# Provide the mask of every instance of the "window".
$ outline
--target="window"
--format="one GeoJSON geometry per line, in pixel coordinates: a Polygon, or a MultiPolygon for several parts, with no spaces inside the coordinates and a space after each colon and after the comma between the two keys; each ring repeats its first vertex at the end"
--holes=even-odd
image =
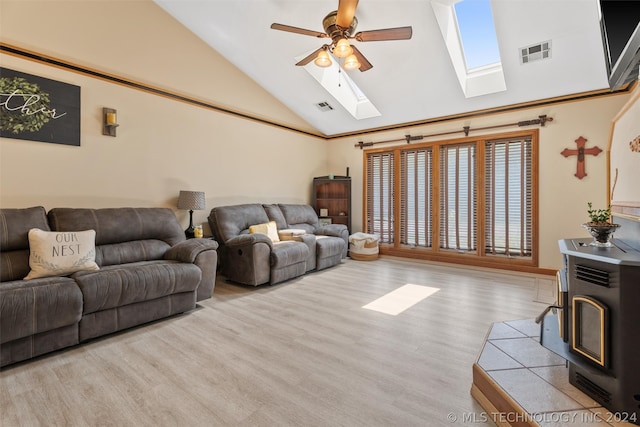
{"type": "Polygon", "coordinates": [[[462,0],[453,5],[460,41],[462,45],[465,62],[467,71],[474,69],[501,62],[497,38],[490,0],[462,0]]]}
{"type": "Polygon", "coordinates": [[[530,138],[489,141],[485,142],[485,158],[486,166],[485,193],[487,217],[485,223],[485,253],[492,255],[523,256],[531,256],[532,248],[532,213],[531,204],[532,182],[532,150],[530,138]]]}
{"type": "Polygon", "coordinates": [[[499,51],[490,0],[462,0],[458,1],[431,1],[430,3],[457,78],[464,96],[468,98],[505,91],[507,87],[499,51]]]}
{"type": "Polygon", "coordinates": [[[537,194],[536,177],[538,130],[526,132],[515,132],[505,137],[499,136],[428,143],[365,151],[366,169],[366,190],[365,198],[366,232],[380,235],[381,253],[418,258],[460,262],[497,267],[512,266],[536,266],[535,242],[537,194]]]}
{"type": "Polygon", "coordinates": [[[380,237],[379,243],[393,243],[394,225],[394,209],[393,205],[394,199],[393,195],[394,185],[394,170],[393,153],[380,153],[367,156],[367,169],[368,173],[366,197],[367,199],[367,231],[380,237]]]}
{"type": "Polygon", "coordinates": [[[475,144],[454,144],[440,147],[440,248],[459,251],[476,251],[476,224],[475,157],[475,144]]]}
{"type": "Polygon", "coordinates": [[[430,247],[432,243],[431,239],[432,221],[431,223],[432,199],[431,192],[432,160],[431,149],[422,149],[418,150],[402,150],[401,155],[401,196],[400,200],[401,208],[401,235],[400,244],[415,246],[430,247]]]}

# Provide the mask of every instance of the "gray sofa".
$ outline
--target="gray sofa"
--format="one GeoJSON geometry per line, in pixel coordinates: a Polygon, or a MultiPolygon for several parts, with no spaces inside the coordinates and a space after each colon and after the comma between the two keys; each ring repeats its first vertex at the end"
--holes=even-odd
{"type": "Polygon", "coordinates": [[[20,209],[0,209],[0,366],[11,364],[107,334],[183,312],[194,309],[197,301],[211,297],[215,283],[217,260],[217,242],[209,239],[187,239],[173,212],[165,208],[132,208],[86,209],[56,208],[46,213],[43,207],[20,209]],[[31,228],[64,233],[95,229],[95,263],[99,269],[78,271],[69,275],[22,280],[30,271],[30,250],[28,233],[31,228]]]}
{"type": "Polygon", "coordinates": [[[221,273],[229,280],[247,285],[276,284],[304,274],[309,271],[320,270],[339,264],[347,255],[348,241],[348,230],[346,226],[335,224],[320,226],[316,212],[311,206],[300,204],[260,204],[256,203],[216,207],[211,210],[208,220],[214,237],[220,245],[219,249],[221,273]],[[281,241],[275,243],[266,234],[250,233],[250,226],[275,221],[281,241]]]}

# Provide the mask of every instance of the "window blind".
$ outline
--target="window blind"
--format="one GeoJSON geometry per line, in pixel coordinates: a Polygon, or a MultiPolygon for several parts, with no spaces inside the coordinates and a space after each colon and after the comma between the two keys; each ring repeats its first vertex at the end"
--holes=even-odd
{"type": "Polygon", "coordinates": [[[394,205],[395,201],[394,194],[394,156],[393,152],[386,152],[382,153],[373,153],[367,154],[367,195],[366,202],[367,206],[366,219],[367,223],[366,225],[367,233],[375,234],[379,236],[380,242],[389,244],[394,242],[394,205]]]}
{"type": "Polygon", "coordinates": [[[489,255],[531,256],[532,250],[532,145],[530,137],[511,140],[494,140],[485,142],[485,197],[487,210],[485,222],[485,253],[489,255]]]}
{"type": "Polygon", "coordinates": [[[475,179],[476,172],[475,161],[475,143],[470,143],[461,144],[443,145],[440,149],[440,238],[439,248],[460,251],[476,251],[476,202],[475,179]]]}
{"type": "Polygon", "coordinates": [[[400,243],[411,246],[432,247],[432,241],[432,178],[432,148],[427,148],[416,150],[402,150],[401,155],[400,212],[401,216],[400,233],[400,243]]]}
{"type": "Polygon", "coordinates": [[[366,232],[380,235],[380,242],[388,245],[389,253],[429,259],[459,258],[460,254],[484,259],[479,263],[517,265],[529,265],[536,262],[535,222],[536,202],[537,133],[515,132],[506,137],[489,136],[472,140],[431,142],[418,145],[400,146],[365,154],[366,180],[365,210],[366,232]]]}

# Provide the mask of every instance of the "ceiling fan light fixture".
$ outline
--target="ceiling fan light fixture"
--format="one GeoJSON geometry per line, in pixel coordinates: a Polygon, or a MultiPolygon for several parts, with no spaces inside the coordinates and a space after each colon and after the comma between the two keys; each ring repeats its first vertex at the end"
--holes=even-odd
{"type": "Polygon", "coordinates": [[[350,45],[347,39],[345,38],[340,38],[336,44],[333,50],[333,52],[337,57],[341,58],[345,58],[353,54],[353,50],[350,45]]]}
{"type": "Polygon", "coordinates": [[[326,50],[321,50],[314,61],[314,64],[319,67],[326,68],[324,67],[329,67],[332,63],[332,62],[326,50]]]}
{"type": "Polygon", "coordinates": [[[357,58],[354,54],[352,54],[347,57],[346,58],[344,63],[343,66],[344,69],[349,71],[359,69],[361,65],[357,58]]]}

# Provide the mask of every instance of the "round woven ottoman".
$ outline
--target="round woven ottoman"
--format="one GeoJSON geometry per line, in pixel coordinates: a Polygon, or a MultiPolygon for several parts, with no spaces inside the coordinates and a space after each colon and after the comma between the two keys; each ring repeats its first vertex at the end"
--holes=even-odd
{"type": "Polygon", "coordinates": [[[375,235],[359,232],[349,235],[349,254],[352,259],[364,261],[374,260],[378,258],[379,250],[378,241],[379,243],[379,237],[375,235]]]}

